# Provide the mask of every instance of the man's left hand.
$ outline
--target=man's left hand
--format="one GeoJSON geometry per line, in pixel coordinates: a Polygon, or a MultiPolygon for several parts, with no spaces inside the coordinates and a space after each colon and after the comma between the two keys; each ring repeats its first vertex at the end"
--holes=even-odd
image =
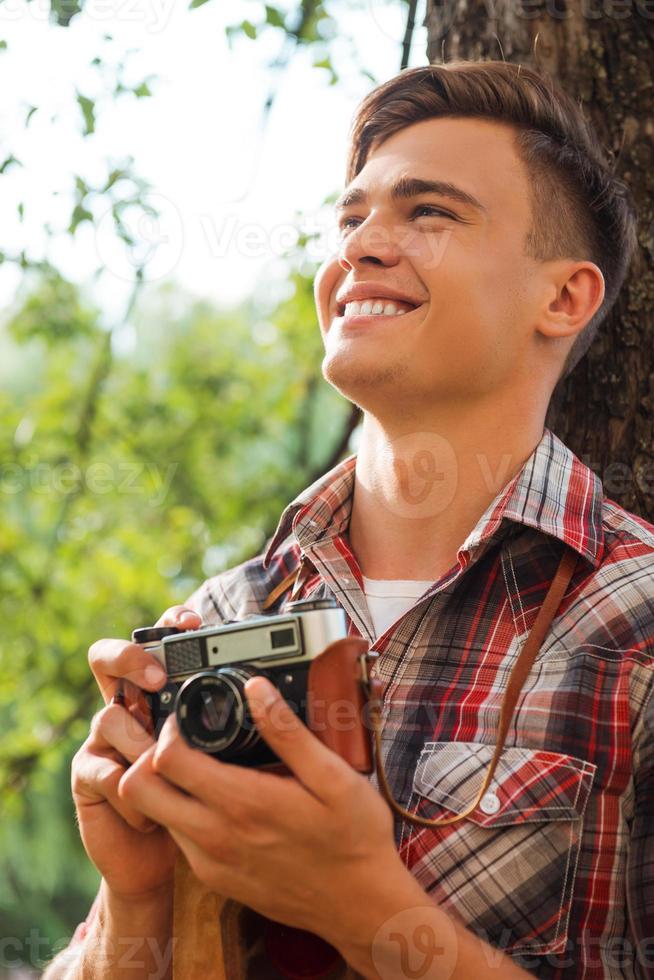
{"type": "Polygon", "coordinates": [[[284,776],[224,763],[188,746],[179,734],[174,717],[169,717],[158,741],[123,776],[118,793],[135,808],[167,829],[184,853],[195,875],[213,891],[238,901],[275,920],[316,933],[344,952],[375,934],[378,916],[389,914],[407,886],[411,894],[416,884],[402,863],[393,844],[391,811],[370,782],[324,745],[303,725],[272,684],[260,677],[249,680],[246,690],[253,718],[263,738],[294,775],[284,776]]]}

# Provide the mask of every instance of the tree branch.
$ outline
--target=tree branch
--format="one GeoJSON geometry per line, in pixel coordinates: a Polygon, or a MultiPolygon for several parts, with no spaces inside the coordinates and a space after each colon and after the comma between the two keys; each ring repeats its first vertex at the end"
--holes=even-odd
{"type": "Polygon", "coordinates": [[[410,57],[412,43],[415,26],[415,20],[417,5],[417,0],[408,0],[408,5],[407,18],[404,37],[402,44],[402,50],[400,70],[405,69],[408,65],[410,57]]]}

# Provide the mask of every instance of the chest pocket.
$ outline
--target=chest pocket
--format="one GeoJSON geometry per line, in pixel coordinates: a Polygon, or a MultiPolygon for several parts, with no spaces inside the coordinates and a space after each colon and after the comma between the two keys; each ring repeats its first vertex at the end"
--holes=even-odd
{"type": "MultiPolygon", "coordinates": [[[[536,954],[554,953],[565,947],[585,810],[597,766],[568,755],[510,746],[502,754],[491,786],[471,815],[455,824],[440,828],[416,828],[404,825],[400,848],[403,859],[423,888],[444,908],[453,913],[484,940],[508,952],[527,951],[536,954]]],[[[493,747],[478,743],[429,742],[424,745],[415,773],[409,809],[429,819],[452,816],[465,810],[475,798],[492,755],[493,747]]]]}

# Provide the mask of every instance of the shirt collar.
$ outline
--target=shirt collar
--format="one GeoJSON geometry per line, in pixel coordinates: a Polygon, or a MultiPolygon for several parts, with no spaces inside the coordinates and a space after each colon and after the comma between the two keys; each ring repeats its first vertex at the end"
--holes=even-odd
{"type": "Polygon", "coordinates": [[[276,531],[265,552],[263,563],[266,568],[280,544],[293,532],[302,549],[322,539],[343,533],[349,525],[355,478],[356,455],[352,455],[341,462],[300,493],[283,511],[276,531]]]}
{"type": "Polygon", "coordinates": [[[463,548],[470,550],[495,532],[504,519],[528,526],[559,539],[590,561],[595,568],[600,563],[604,542],[602,518],[603,490],[600,479],[553,433],[546,429],[540,442],[519,473],[498,495],[488,508],[464,543],[463,548]]]}
{"type": "MultiPolygon", "coordinates": [[[[603,549],[602,505],[603,494],[601,481],[550,431],[546,429],[540,442],[519,473],[495,498],[462,545],[462,551],[472,551],[490,538],[505,520],[528,526],[559,539],[589,560],[597,568],[603,549]]],[[[354,486],[356,459],[354,455],[344,460],[297,496],[283,512],[276,531],[265,552],[264,567],[268,565],[279,545],[292,533],[303,551],[322,540],[344,533],[349,524],[354,486]]]]}

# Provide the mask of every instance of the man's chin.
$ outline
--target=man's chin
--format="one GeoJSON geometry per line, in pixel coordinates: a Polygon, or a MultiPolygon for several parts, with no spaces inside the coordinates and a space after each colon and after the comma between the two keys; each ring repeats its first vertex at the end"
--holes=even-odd
{"type": "Polygon", "coordinates": [[[384,365],[378,364],[366,364],[342,354],[331,355],[326,354],[322,363],[322,373],[325,380],[347,399],[362,408],[375,407],[383,400],[389,408],[389,397],[397,398],[401,390],[401,384],[407,373],[403,365],[398,363],[384,365]]]}

